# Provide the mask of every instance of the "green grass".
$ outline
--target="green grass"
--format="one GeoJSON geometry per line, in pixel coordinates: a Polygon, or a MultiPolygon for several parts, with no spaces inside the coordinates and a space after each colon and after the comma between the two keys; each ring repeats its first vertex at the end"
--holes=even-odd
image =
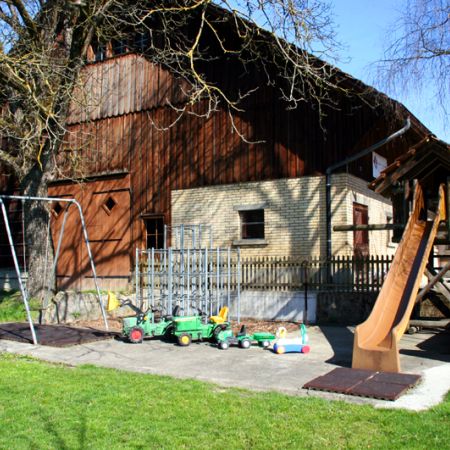
{"type": "Polygon", "coordinates": [[[75,368],[44,363],[33,359],[4,354],[0,354],[0,449],[107,449],[148,448],[169,449],[188,448],[221,449],[362,448],[446,449],[450,444],[450,396],[440,405],[426,412],[418,413],[396,410],[377,410],[370,406],[328,401],[316,398],[297,398],[274,393],[259,393],[236,389],[228,389],[209,384],[86,366],[75,368]]]}
{"type": "MultiPolygon", "coordinates": [[[[14,292],[10,292],[0,291],[0,322],[6,322],[23,321],[27,320],[25,308],[23,302],[21,295],[19,291],[14,292]]],[[[30,306],[32,309],[32,317],[35,318],[38,316],[38,311],[36,311],[39,303],[37,300],[30,301],[30,306]]]]}

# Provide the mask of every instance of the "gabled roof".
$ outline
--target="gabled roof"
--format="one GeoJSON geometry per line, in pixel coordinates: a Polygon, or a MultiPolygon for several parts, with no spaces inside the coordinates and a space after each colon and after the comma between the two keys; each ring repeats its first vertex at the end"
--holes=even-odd
{"type": "Polygon", "coordinates": [[[450,145],[443,141],[438,139],[433,135],[429,135],[412,147],[405,153],[400,156],[391,164],[382,171],[379,177],[370,183],[369,186],[374,191],[383,195],[389,195],[392,189],[404,180],[418,179],[423,185],[444,183],[450,175],[450,145]]]}

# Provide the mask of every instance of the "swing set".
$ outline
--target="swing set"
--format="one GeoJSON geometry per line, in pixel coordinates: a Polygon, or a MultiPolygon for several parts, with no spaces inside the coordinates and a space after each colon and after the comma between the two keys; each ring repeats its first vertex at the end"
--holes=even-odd
{"type": "MultiPolygon", "coordinates": [[[[97,296],[106,330],[109,330],[108,322],[97,279],[96,269],[91,250],[83,213],[80,205],[75,199],[63,198],[57,198],[5,195],[0,195],[0,207],[2,211],[4,222],[12,257],[19,286],[32,336],[33,344],[37,345],[38,341],[30,310],[28,293],[25,285],[23,281],[9,221],[7,211],[5,205],[4,200],[13,200],[22,201],[22,206],[27,201],[34,201],[50,203],[57,202],[66,204],[63,221],[59,235],[52,268],[52,274],[56,275],[56,270],[69,209],[73,204],[77,208],[82,226],[84,240],[86,247],[95,286],[97,296]]],[[[47,307],[49,301],[52,283],[51,275],[48,278],[43,301],[43,308],[47,307]]],[[[22,210],[22,223],[24,262],[24,269],[26,272],[25,245],[25,235],[24,214],[22,210]]],[[[50,233],[50,221],[49,219],[47,232],[50,233]]],[[[46,283],[47,274],[44,274],[44,286],[46,283]]],[[[48,248],[47,246],[46,259],[48,259],[48,248]]],[[[49,235],[46,242],[48,247],[49,235]]],[[[46,269],[48,264],[45,264],[46,269]]]]}

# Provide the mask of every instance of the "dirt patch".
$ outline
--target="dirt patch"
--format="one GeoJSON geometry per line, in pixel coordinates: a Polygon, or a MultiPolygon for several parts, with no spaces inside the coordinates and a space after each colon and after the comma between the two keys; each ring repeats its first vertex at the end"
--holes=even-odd
{"type": "MultiPolygon", "coordinates": [[[[90,328],[100,330],[105,330],[103,319],[99,319],[97,320],[80,320],[70,324],[70,326],[84,328],[90,328]]],[[[108,319],[109,331],[121,332],[122,328],[122,321],[118,317],[113,319],[108,319]]]]}
{"type": "MultiPolygon", "coordinates": [[[[299,331],[299,324],[292,322],[270,321],[266,321],[251,319],[245,319],[239,324],[235,321],[231,321],[233,332],[237,333],[240,330],[241,326],[245,324],[247,329],[247,333],[252,334],[259,331],[262,332],[269,332],[275,334],[279,327],[285,327],[289,333],[299,331]]],[[[102,319],[97,320],[80,320],[70,326],[85,328],[91,328],[99,330],[104,330],[104,324],[102,319]]],[[[112,319],[108,319],[109,329],[111,331],[116,331],[120,332],[122,329],[122,322],[120,318],[114,318],[112,319]]]]}
{"type": "Polygon", "coordinates": [[[232,328],[235,333],[239,331],[242,325],[246,326],[248,334],[252,334],[256,332],[267,332],[275,334],[280,327],[284,327],[289,332],[294,332],[299,331],[299,324],[292,322],[270,321],[257,320],[253,319],[246,319],[242,320],[240,324],[232,320],[232,328]]]}

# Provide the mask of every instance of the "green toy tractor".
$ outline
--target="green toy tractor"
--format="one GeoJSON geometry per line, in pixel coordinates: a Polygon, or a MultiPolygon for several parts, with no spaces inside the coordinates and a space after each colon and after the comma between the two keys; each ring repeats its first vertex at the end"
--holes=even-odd
{"type": "Polygon", "coordinates": [[[226,321],[228,311],[228,307],[223,307],[217,316],[213,316],[208,319],[207,316],[200,311],[200,315],[195,316],[177,317],[173,317],[173,328],[172,333],[177,339],[179,345],[184,346],[189,346],[192,341],[216,339],[218,334],[222,331],[230,329],[230,323],[226,321]]]}
{"type": "Polygon", "coordinates": [[[122,335],[132,343],[141,343],[145,337],[167,337],[171,336],[174,318],[179,315],[180,309],[179,305],[175,307],[171,315],[166,315],[158,318],[154,315],[159,311],[154,308],[150,308],[145,311],[136,306],[129,300],[119,301],[114,294],[109,293],[107,310],[111,311],[119,307],[127,306],[135,312],[135,316],[123,318],[122,335]]]}
{"type": "Polygon", "coordinates": [[[264,348],[269,347],[272,341],[275,340],[276,336],[270,333],[264,332],[257,332],[252,334],[248,334],[244,324],[241,329],[237,335],[234,335],[231,329],[222,330],[218,332],[216,338],[217,344],[220,349],[224,350],[228,349],[232,345],[238,345],[240,348],[247,349],[253,344],[257,344],[259,346],[264,348]]]}
{"type": "Polygon", "coordinates": [[[156,309],[150,309],[145,312],[130,303],[128,306],[136,312],[136,315],[132,317],[127,317],[123,319],[122,335],[128,339],[132,343],[141,343],[145,337],[170,337],[173,326],[173,322],[174,316],[178,314],[177,305],[174,309],[172,315],[163,316],[159,319],[155,318],[156,309]]]}

